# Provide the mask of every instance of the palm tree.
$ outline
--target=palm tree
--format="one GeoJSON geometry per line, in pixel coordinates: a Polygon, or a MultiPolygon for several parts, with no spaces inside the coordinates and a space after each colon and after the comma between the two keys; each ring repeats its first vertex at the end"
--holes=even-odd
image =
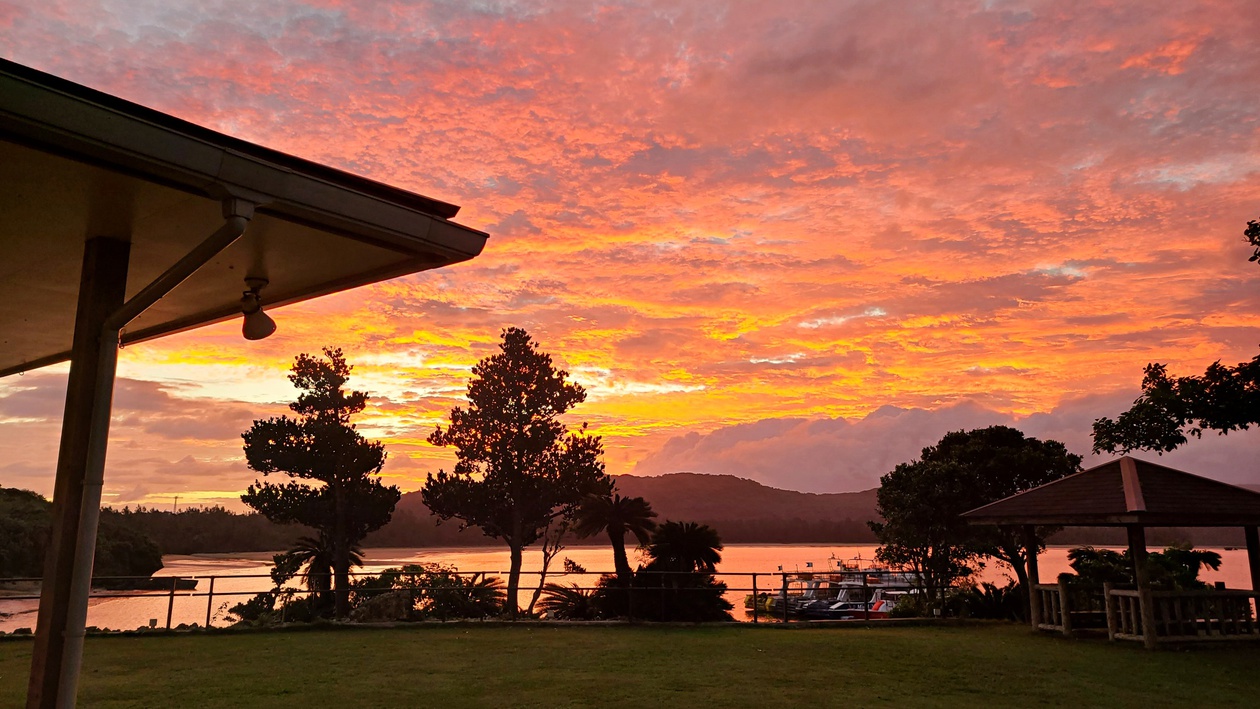
{"type": "Polygon", "coordinates": [[[693,522],[676,522],[668,521],[658,527],[648,548],[648,552],[657,568],[670,571],[713,573],[721,559],[720,551],[724,548],[717,532],[711,527],[693,522]]]}
{"type": "Polygon", "coordinates": [[[625,537],[627,533],[632,534],[641,545],[646,545],[656,525],[653,520],[657,515],[643,497],[625,498],[616,493],[607,496],[599,495],[586,496],[578,510],[574,530],[577,537],[584,538],[606,531],[612,544],[615,570],[619,583],[626,586],[634,576],[629,564],[625,547],[625,537]]]}
{"type": "MultiPolygon", "coordinates": [[[[327,599],[332,587],[332,574],[333,554],[331,541],[322,532],[316,537],[301,536],[292,548],[287,551],[288,555],[298,561],[298,567],[306,566],[301,576],[305,586],[322,603],[327,599]]],[[[349,551],[349,567],[362,566],[361,548],[352,545],[349,551]]]]}
{"type": "Polygon", "coordinates": [[[574,584],[567,586],[553,583],[549,583],[544,586],[541,608],[556,618],[568,620],[589,620],[594,618],[596,613],[592,600],[592,592],[581,588],[574,584]]]}
{"type": "Polygon", "coordinates": [[[659,610],[659,619],[691,621],[730,620],[731,605],[722,597],[727,587],[713,576],[721,559],[722,543],[716,529],[694,522],[678,522],[668,521],[657,528],[647,549],[652,560],[635,575],[636,587],[642,589],[638,595],[644,602],[639,607],[659,610]]]}

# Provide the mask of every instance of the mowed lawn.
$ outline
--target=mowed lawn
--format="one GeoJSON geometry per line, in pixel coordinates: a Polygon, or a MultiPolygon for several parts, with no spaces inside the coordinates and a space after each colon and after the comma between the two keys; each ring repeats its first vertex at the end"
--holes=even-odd
{"type": "MultiPolygon", "coordinates": [[[[551,627],[522,624],[518,626],[431,626],[391,629],[88,638],[79,706],[90,707],[305,707],[758,707],[831,706],[1104,707],[1260,707],[1260,646],[1240,645],[1146,652],[1136,645],[1038,635],[1016,625],[925,627],[777,629],[742,627],[551,627]]],[[[32,642],[1,642],[0,647],[0,707],[22,705],[32,642]]]]}

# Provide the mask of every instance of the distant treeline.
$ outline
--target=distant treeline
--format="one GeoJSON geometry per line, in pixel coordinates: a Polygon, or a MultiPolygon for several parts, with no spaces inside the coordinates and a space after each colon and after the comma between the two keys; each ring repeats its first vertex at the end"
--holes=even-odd
{"type": "MultiPolygon", "coordinates": [[[[118,511],[105,509],[102,514],[116,518],[123,524],[153,539],[164,554],[234,553],[274,551],[292,547],[301,536],[313,536],[313,531],[301,525],[286,525],[274,523],[257,513],[236,513],[219,506],[199,508],[189,507],[176,512],[139,506],[118,511]]],[[[432,515],[421,517],[407,510],[396,510],[389,524],[364,539],[365,547],[426,547],[490,545],[496,542],[475,530],[460,532],[456,523],[438,525],[432,515]]]]}
{"type": "Polygon", "coordinates": [[[277,524],[256,513],[239,514],[220,506],[208,507],[187,507],[176,512],[139,506],[134,508],[126,507],[121,510],[104,509],[102,519],[108,517],[151,538],[164,554],[230,553],[272,551],[291,547],[299,537],[310,532],[304,527],[277,524]]]}
{"type": "MultiPolygon", "coordinates": [[[[51,521],[51,503],[38,494],[24,490],[0,487],[0,578],[41,578],[51,521]]],[[[94,571],[95,576],[148,576],[162,568],[161,551],[151,537],[108,510],[103,510],[98,531],[94,571]]]]}
{"type": "Polygon", "coordinates": [[[770,543],[793,544],[835,543],[876,543],[876,537],[864,520],[844,519],[835,520],[790,518],[766,518],[762,519],[703,519],[699,521],[718,531],[724,543],[770,543]]]}
{"type": "MultiPolygon", "coordinates": [[[[775,490],[726,476],[679,475],[650,479],[625,479],[623,486],[649,483],[663,488],[650,491],[663,518],[693,519],[715,528],[726,544],[771,543],[795,544],[876,543],[865,519],[873,516],[873,494],[811,495],[775,490]],[[664,489],[682,484],[704,488],[680,490],[664,489]],[[775,496],[785,498],[776,505],[775,496]]],[[[177,512],[143,507],[102,510],[97,556],[98,575],[146,575],[161,567],[160,554],[269,552],[286,549],[312,530],[300,526],[276,524],[255,513],[236,513],[221,507],[189,507],[177,512]]],[[[49,503],[34,493],[0,487],[0,576],[40,576],[49,523],[49,503]]],[[[495,546],[499,543],[473,528],[461,531],[458,522],[439,523],[414,492],[404,496],[390,523],[365,538],[364,547],[456,547],[495,546]]],[[[1153,547],[1187,542],[1199,546],[1241,546],[1245,543],[1240,528],[1152,528],[1146,536],[1153,547]]],[[[1124,546],[1127,542],[1123,528],[1068,528],[1049,538],[1052,545],[1124,546]]]]}

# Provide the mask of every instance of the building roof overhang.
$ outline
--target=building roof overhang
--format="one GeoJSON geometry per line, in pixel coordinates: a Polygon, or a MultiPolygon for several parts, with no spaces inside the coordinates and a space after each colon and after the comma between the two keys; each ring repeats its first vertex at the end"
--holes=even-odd
{"type": "Polygon", "coordinates": [[[487,234],[450,221],[459,207],[247,142],[11,62],[0,60],[0,377],[69,359],[85,240],[103,235],[131,242],[127,298],[141,290],[223,224],[222,201],[233,196],[255,204],[255,215],[243,235],[132,321],[122,332],[121,344],[134,343],[236,317],[246,276],[267,278],[261,301],[268,309],[362,285],[471,259],[483,250],[487,234]]]}

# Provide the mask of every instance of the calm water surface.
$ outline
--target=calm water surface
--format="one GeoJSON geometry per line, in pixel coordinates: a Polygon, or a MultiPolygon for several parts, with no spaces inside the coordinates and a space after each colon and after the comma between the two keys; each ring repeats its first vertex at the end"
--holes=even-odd
{"type": "MultiPolygon", "coordinates": [[[[172,607],[168,593],[155,593],[136,598],[92,598],[88,616],[89,626],[129,630],[149,623],[151,618],[164,628],[169,606],[173,624],[205,624],[208,608],[214,625],[226,625],[227,608],[269,588],[271,552],[227,555],[166,556],[157,577],[197,577],[198,584],[195,592],[177,592],[172,607]],[[213,576],[214,599],[206,597],[213,576]],[[223,576],[258,575],[254,578],[222,578],[223,576]]],[[[875,545],[729,545],[724,551],[718,574],[732,590],[726,596],[736,607],[735,618],[745,620],[741,602],[751,584],[751,577],[721,574],[758,572],[758,589],[778,589],[780,566],[784,572],[805,571],[811,562],[814,570],[826,570],[828,557],[872,559],[875,545]]],[[[362,572],[377,573],[387,568],[416,563],[439,563],[454,566],[462,572],[483,571],[506,577],[509,561],[507,548],[368,549],[362,572]]],[[[612,553],[608,546],[580,546],[561,550],[547,579],[586,586],[594,584],[595,576],[567,576],[555,573],[566,556],[590,571],[612,571],[612,553]]],[[[1220,571],[1205,571],[1200,577],[1209,582],[1224,581],[1229,588],[1250,588],[1250,579],[1245,549],[1213,549],[1224,558],[1220,571]]],[[[0,598],[0,629],[6,632],[35,625],[36,602],[0,598]]],[[[1069,570],[1066,556],[1070,546],[1048,548],[1039,560],[1042,582],[1052,581],[1058,574],[1069,570]]],[[[979,575],[978,580],[1004,584],[1009,577],[1005,566],[992,562],[979,575]]],[[[524,572],[541,569],[541,553],[535,550],[525,552],[524,572]]],[[[523,575],[521,605],[527,604],[538,577],[523,575]]]]}

